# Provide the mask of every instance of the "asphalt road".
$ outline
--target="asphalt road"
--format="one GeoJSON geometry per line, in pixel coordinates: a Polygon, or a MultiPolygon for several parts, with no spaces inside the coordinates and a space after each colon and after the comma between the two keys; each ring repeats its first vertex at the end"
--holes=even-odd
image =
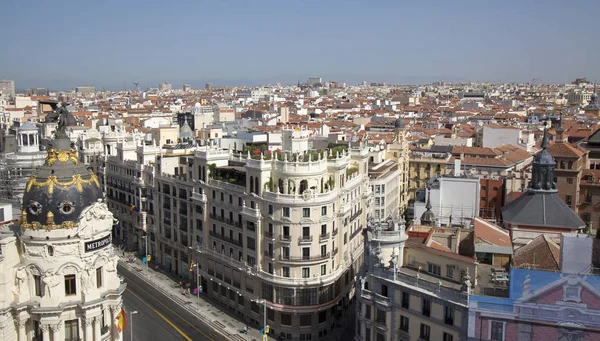
{"type": "Polygon", "coordinates": [[[127,315],[127,329],[123,332],[124,341],[155,341],[172,340],[202,341],[206,340],[215,341],[226,341],[227,339],[220,336],[210,327],[189,312],[166,297],[159,291],[148,285],[142,280],[133,275],[126,269],[119,267],[119,272],[125,279],[127,283],[127,288],[123,296],[125,309],[128,313],[137,309],[138,313],[133,315],[133,340],[130,337],[131,321],[127,315]]]}

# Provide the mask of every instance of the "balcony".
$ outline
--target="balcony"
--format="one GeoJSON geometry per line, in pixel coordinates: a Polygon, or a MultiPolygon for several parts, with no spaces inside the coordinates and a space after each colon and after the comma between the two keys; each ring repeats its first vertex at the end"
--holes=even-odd
{"type": "Polygon", "coordinates": [[[274,259],[274,252],[271,250],[265,250],[263,254],[265,255],[263,256],[270,258],[270,259],[274,259]]]}
{"type": "Polygon", "coordinates": [[[351,216],[350,221],[352,221],[361,216],[363,211],[362,208],[357,211],[351,216]]]}
{"type": "Polygon", "coordinates": [[[243,242],[241,241],[236,240],[223,235],[215,232],[216,231],[209,231],[210,236],[221,240],[240,247],[243,247],[243,242]]]}
{"type": "Polygon", "coordinates": [[[319,241],[322,242],[328,239],[329,239],[330,235],[329,233],[325,233],[327,234],[323,234],[319,235],[319,241]]]}
{"type": "Polygon", "coordinates": [[[338,246],[337,248],[336,246],[333,250],[332,255],[333,256],[337,255],[337,254],[339,250],[338,246]]]}
{"type": "Polygon", "coordinates": [[[288,243],[291,242],[291,236],[289,235],[279,235],[279,241],[282,242],[288,243]]]}
{"type": "Polygon", "coordinates": [[[313,239],[312,235],[308,236],[300,236],[298,239],[298,243],[302,245],[303,244],[309,244],[311,243],[313,239]]]}
{"type": "Polygon", "coordinates": [[[360,226],[358,227],[360,228],[358,228],[351,234],[350,239],[352,239],[356,236],[361,233],[363,229],[362,225],[360,226]]]}
{"type": "Polygon", "coordinates": [[[328,253],[324,255],[302,256],[298,256],[280,255],[279,259],[282,261],[297,261],[301,262],[308,261],[318,261],[327,259],[330,257],[330,253],[328,253]]]}
{"type": "Polygon", "coordinates": [[[375,293],[373,294],[375,303],[388,307],[391,307],[391,298],[378,294],[375,293]]]}
{"type": "Polygon", "coordinates": [[[410,335],[411,334],[407,331],[409,330],[399,329],[398,332],[399,340],[402,341],[407,341],[411,340],[410,335]]]}
{"type": "Polygon", "coordinates": [[[334,236],[336,236],[338,234],[339,230],[340,229],[335,228],[337,229],[333,229],[332,234],[334,236]]]}
{"type": "Polygon", "coordinates": [[[274,234],[273,232],[265,231],[264,232],[264,237],[271,239],[274,239],[274,234]]]}

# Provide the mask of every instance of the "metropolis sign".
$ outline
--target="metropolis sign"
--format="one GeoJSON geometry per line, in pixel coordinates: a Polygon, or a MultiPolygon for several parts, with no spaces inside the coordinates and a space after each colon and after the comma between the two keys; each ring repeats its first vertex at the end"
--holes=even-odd
{"type": "Polygon", "coordinates": [[[111,244],[111,234],[107,235],[107,236],[100,239],[88,242],[85,243],[85,252],[88,252],[97,250],[105,247],[111,244]]]}

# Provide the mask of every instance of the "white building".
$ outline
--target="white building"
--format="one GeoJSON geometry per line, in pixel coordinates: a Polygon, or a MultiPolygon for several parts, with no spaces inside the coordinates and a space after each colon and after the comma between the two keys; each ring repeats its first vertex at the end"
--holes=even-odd
{"type": "Polygon", "coordinates": [[[78,161],[77,153],[71,149],[70,142],[62,130],[62,137],[54,140],[48,152],[46,162],[28,180],[23,199],[24,205],[18,224],[13,225],[5,224],[0,230],[0,308],[3,312],[0,318],[0,339],[8,341],[51,340],[122,340],[122,334],[118,331],[116,318],[122,310],[122,295],[127,285],[120,282],[116,269],[118,258],[111,245],[113,217],[103,201],[103,194],[97,176],[78,161]]]}
{"type": "Polygon", "coordinates": [[[523,131],[517,127],[505,126],[494,124],[483,126],[482,131],[482,147],[495,148],[508,144],[516,146],[528,152],[532,152],[535,144],[534,134],[527,131],[523,131]]]}
{"type": "MultiPolygon", "coordinates": [[[[463,176],[459,177],[444,176],[436,178],[432,181],[423,196],[414,203],[415,217],[421,217],[426,210],[426,201],[430,199],[431,211],[434,213],[436,220],[435,226],[468,226],[473,218],[479,215],[480,197],[480,178],[463,176]]],[[[423,224],[419,220],[417,224],[423,224]]]]}
{"type": "Polygon", "coordinates": [[[14,98],[15,96],[15,88],[14,81],[10,80],[0,80],[0,97],[4,96],[5,97],[14,98]]]}

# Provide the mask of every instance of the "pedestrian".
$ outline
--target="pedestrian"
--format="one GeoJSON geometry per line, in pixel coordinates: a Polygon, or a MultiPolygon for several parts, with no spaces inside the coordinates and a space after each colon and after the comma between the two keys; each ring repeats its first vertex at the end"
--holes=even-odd
{"type": "Polygon", "coordinates": [[[179,285],[181,289],[183,287],[183,283],[180,279],[179,285]]]}

